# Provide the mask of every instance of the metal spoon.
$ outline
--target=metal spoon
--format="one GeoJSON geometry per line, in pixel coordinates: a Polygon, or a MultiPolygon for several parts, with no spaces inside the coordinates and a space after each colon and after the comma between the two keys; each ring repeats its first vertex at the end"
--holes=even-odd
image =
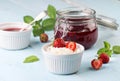
{"type": "Polygon", "coordinates": [[[31,26],[34,22],[39,20],[45,17],[46,15],[47,17],[47,13],[48,12],[44,11],[40,13],[39,13],[34,20],[27,25],[27,27],[21,28],[20,32],[24,31],[26,29],[30,28],[30,24],[31,26]]]}

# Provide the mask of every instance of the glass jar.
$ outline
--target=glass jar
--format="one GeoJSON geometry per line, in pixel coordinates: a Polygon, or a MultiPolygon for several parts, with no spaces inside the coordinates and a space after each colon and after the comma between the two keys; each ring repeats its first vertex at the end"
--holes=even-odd
{"type": "Polygon", "coordinates": [[[97,40],[98,36],[98,29],[96,25],[96,18],[95,11],[91,9],[87,9],[81,10],[78,8],[68,8],[66,9],[60,10],[58,11],[58,15],[54,31],[55,39],[58,38],[62,38],[66,41],[74,41],[81,44],[86,48],[84,49],[87,49],[93,46],[97,40]]]}

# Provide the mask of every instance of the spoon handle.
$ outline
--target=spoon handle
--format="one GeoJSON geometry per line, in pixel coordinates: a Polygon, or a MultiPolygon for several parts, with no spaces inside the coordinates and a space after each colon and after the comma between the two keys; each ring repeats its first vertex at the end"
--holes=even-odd
{"type": "Polygon", "coordinates": [[[33,21],[29,23],[30,25],[34,23],[34,22],[39,20],[46,16],[47,16],[47,12],[45,11],[42,12],[36,16],[36,17],[33,21]]]}
{"type": "Polygon", "coordinates": [[[21,28],[20,32],[26,30],[24,29],[28,29],[30,26],[31,25],[36,21],[37,21],[45,17],[46,15],[47,17],[47,13],[48,12],[44,11],[42,12],[36,16],[34,20],[27,25],[27,27],[23,28],[21,28]]]}

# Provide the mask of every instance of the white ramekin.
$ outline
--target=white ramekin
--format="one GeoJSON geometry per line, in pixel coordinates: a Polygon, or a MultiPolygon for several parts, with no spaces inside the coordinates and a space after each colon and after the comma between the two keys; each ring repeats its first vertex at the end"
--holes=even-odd
{"type": "Polygon", "coordinates": [[[59,55],[51,54],[51,53],[46,51],[47,47],[51,45],[49,42],[48,44],[47,44],[42,47],[42,51],[43,53],[46,66],[46,67],[48,70],[49,71],[56,74],[69,74],[74,73],[78,71],[79,71],[82,57],[84,49],[84,47],[82,45],[78,44],[76,45],[78,45],[80,50],[81,50],[81,52],[74,54],[59,55]]]}
{"type": "Polygon", "coordinates": [[[32,30],[31,27],[27,29],[24,31],[18,32],[20,31],[16,32],[8,31],[4,31],[1,29],[7,28],[20,27],[20,28],[25,27],[29,26],[28,25],[28,24],[17,22],[12,22],[8,23],[0,23],[0,47],[5,49],[12,50],[16,50],[26,48],[29,44],[30,43],[31,31],[32,30]]]}

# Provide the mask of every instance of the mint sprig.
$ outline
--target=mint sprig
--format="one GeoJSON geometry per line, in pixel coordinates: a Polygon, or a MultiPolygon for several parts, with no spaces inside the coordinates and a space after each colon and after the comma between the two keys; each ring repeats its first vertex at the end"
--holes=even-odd
{"type": "Polygon", "coordinates": [[[104,53],[108,54],[111,58],[111,56],[113,53],[116,54],[120,54],[120,46],[119,45],[115,45],[111,47],[110,43],[106,41],[104,41],[104,47],[100,48],[97,52],[98,56],[99,55],[103,53],[104,53]]]}
{"type": "MultiPolygon", "coordinates": [[[[47,10],[48,17],[45,19],[44,20],[42,19],[34,22],[34,24],[32,24],[33,29],[33,33],[34,37],[39,36],[41,36],[39,35],[45,32],[45,31],[49,31],[54,29],[55,24],[56,20],[56,10],[54,6],[50,5],[48,5],[47,10]]],[[[28,15],[24,16],[24,18],[23,18],[25,23],[29,23],[28,24],[34,20],[35,19],[31,16],[28,15]]]]}
{"type": "Polygon", "coordinates": [[[104,41],[104,47],[99,49],[97,52],[98,56],[99,55],[103,53],[104,53],[108,54],[111,58],[112,52],[112,51],[110,43],[109,43],[106,41],[104,41]]]}

